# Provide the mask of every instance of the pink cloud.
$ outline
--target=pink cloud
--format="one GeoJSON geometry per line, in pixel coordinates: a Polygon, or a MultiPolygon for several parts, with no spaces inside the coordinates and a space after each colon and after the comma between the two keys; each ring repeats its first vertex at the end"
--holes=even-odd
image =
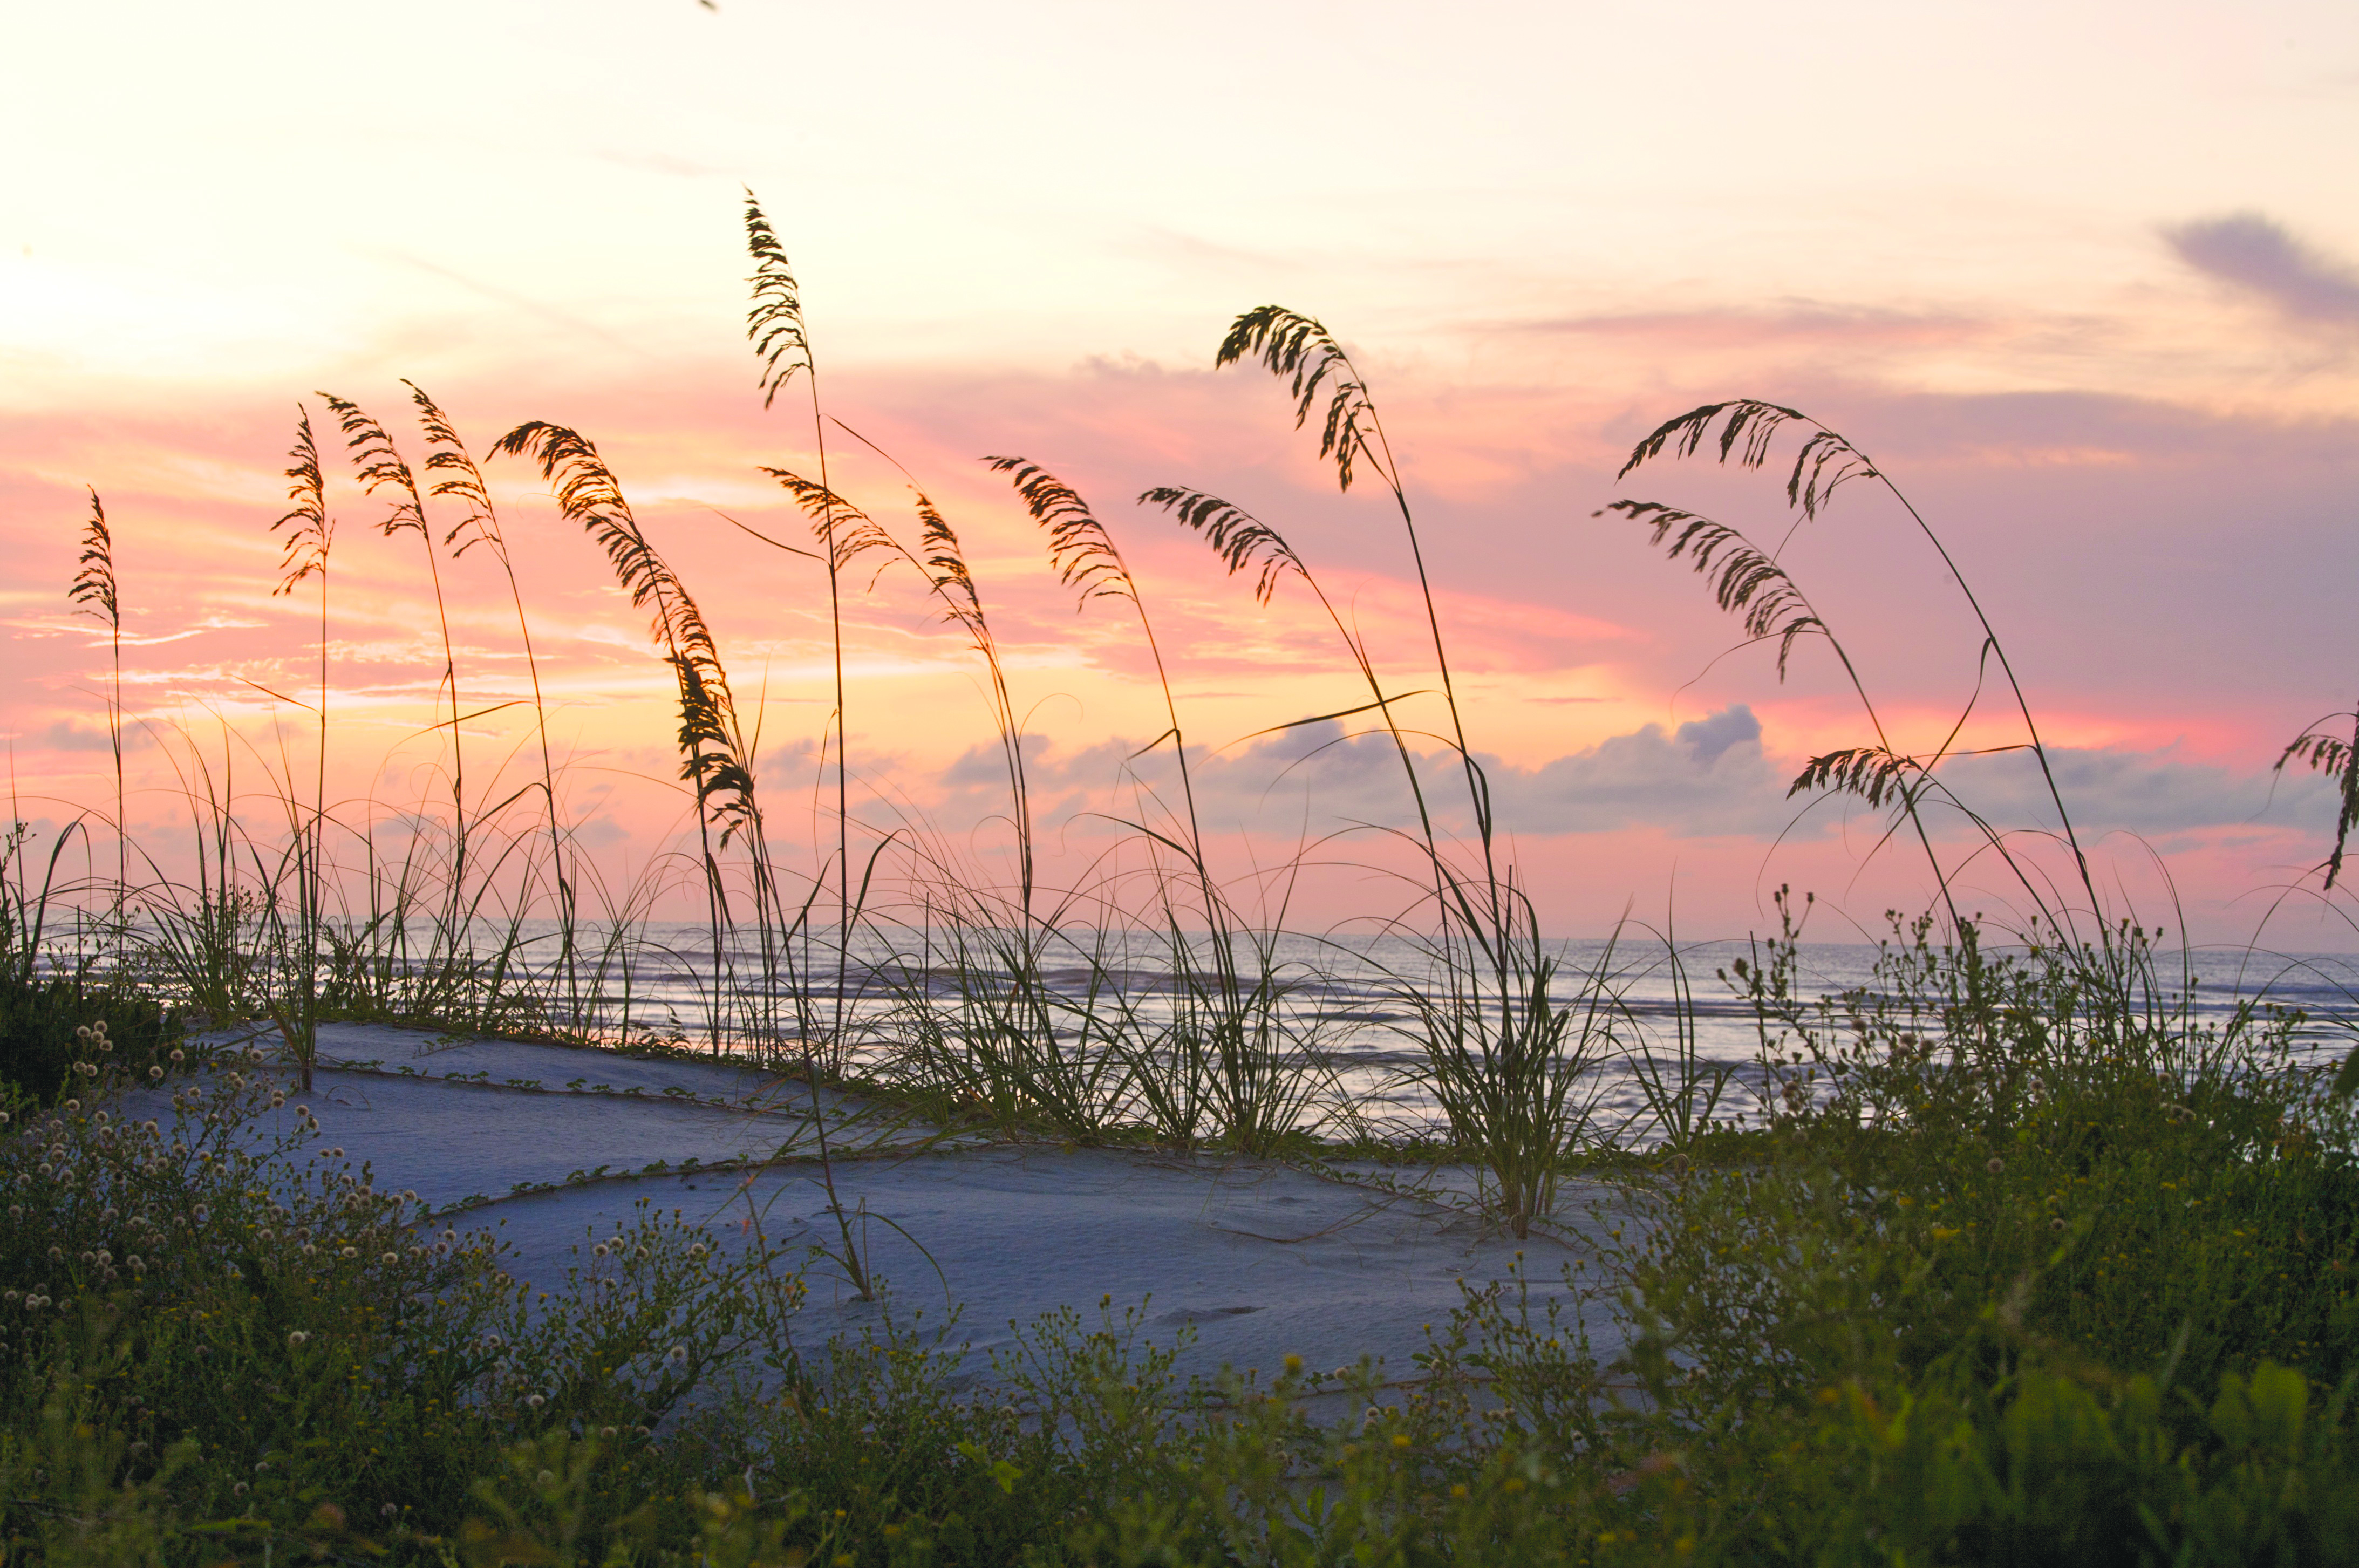
{"type": "MultiPolygon", "coordinates": [[[[1896,474],[1965,567],[2057,746],[2149,755],[2177,741],[2183,764],[2249,779],[2344,685],[2354,661],[2340,587],[2354,567],[2343,505],[2357,478],[2353,430],[2082,394],[1930,395],[1795,374],[1780,395],[1843,428],[1896,474]]],[[[1693,504],[1776,546],[1853,651],[1902,745],[1935,745],[1974,687],[1980,634],[1905,516],[1864,489],[1796,531],[1772,475],[1734,475],[1697,462],[1614,480],[1621,453],[1658,419],[1723,387],[1688,362],[1685,392],[1646,406],[1576,387],[1402,380],[1386,412],[1407,464],[1475,746],[1580,795],[1577,759],[1652,725],[1667,749],[1682,726],[1741,703],[1760,719],[1766,789],[1788,759],[1867,736],[1838,667],[1812,649],[1780,687],[1763,650],[1743,650],[1704,583],[1593,509],[1636,488],[1693,504]]],[[[1014,451],[1048,463],[1089,495],[1130,557],[1190,706],[1190,735],[1218,742],[1355,699],[1333,632],[1290,587],[1266,610],[1190,536],[1130,500],[1151,483],[1201,485],[1283,528],[1352,615],[1396,685],[1429,683],[1431,656],[1397,518],[1366,486],[1341,495],[1266,376],[1097,361],[1060,376],[916,365],[831,374],[832,407],[914,471],[958,527],[1033,721],[1068,755],[1155,733],[1147,650],[1118,604],[1077,611],[1010,493],[974,459],[1014,451]]],[[[214,713],[245,726],[258,757],[309,721],[254,686],[308,701],[316,682],[317,598],[271,596],[292,397],[8,416],[0,424],[0,539],[17,569],[5,589],[14,681],[0,703],[20,774],[87,789],[105,659],[62,615],[86,479],[108,496],[128,605],[125,703],[136,719],[208,733],[214,713]]],[[[477,448],[527,416],[573,421],[601,444],[654,539],[704,604],[745,702],[769,672],[771,738],[808,746],[825,712],[824,583],[805,563],[751,543],[713,512],[799,542],[803,523],[756,465],[816,466],[809,423],[760,412],[741,361],[683,361],[603,381],[515,375],[436,388],[477,448]]],[[[677,824],[667,677],[590,544],[560,521],[521,465],[493,465],[562,747],[586,769],[624,768],[631,809],[584,806],[599,834],[646,857],[677,824]]],[[[381,508],[339,478],[331,682],[345,794],[430,775],[440,647],[414,539],[378,537],[381,508]]],[[[878,789],[948,806],[942,770],[989,734],[972,658],[903,572],[849,601],[854,739],[878,789]]],[[[1734,869],[1767,855],[1776,823],[1744,816],[1525,831],[1565,920],[1581,920],[1709,861],[1734,869]]],[[[1607,336],[1695,359],[1715,342],[1804,359],[1819,345],[1951,343],[1996,329],[1970,320],[1799,310],[1746,323],[1702,315],[1559,323],[1560,336],[1607,336]]],[[[2229,910],[2248,880],[2314,860],[2319,822],[2248,829],[2215,802],[2169,826],[2204,909],[2229,910]]],[[[520,698],[525,676],[505,586],[474,557],[445,570],[469,707],[520,698]]],[[[845,437],[836,440],[830,477],[907,537],[914,534],[902,477],[845,437]]],[[[1856,834],[1813,837],[1793,873],[1851,886],[1856,834]]],[[[336,379],[392,423],[404,406],[390,365],[336,379]]],[[[486,718],[469,741],[515,768],[520,714],[486,718]]],[[[1986,670],[1979,745],[2012,724],[1986,670]]],[[[1752,895],[1712,893],[1694,906],[1736,920],[1752,895]]],[[[159,800],[178,785],[152,755],[136,764],[159,800]]]]}

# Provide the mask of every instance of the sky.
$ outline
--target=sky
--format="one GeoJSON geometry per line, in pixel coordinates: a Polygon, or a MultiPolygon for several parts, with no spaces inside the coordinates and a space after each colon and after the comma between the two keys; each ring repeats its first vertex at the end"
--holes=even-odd
{"type": "MultiPolygon", "coordinates": [[[[1318,930],[1412,909],[1399,755],[1359,721],[1277,728],[1365,700],[1335,626],[1291,583],[1265,605],[1194,537],[1133,497],[1165,484],[1223,495],[1289,539],[1396,693],[1440,681],[1403,518],[1367,474],[1343,494],[1279,380],[1212,354],[1238,311],[1276,302],[1324,321],[1370,387],[1407,490],[1469,745],[1490,778],[1505,853],[1552,931],[1593,936],[1625,917],[1701,937],[1766,930],[1778,886],[1817,895],[1811,935],[1848,939],[1935,898],[1927,849],[1864,801],[1787,796],[1812,756],[1873,743],[1946,759],[1936,777],[2015,850],[2033,888],[2083,904],[2006,672],[2018,682],[2105,911],[2212,941],[2346,951],[2359,931],[2316,879],[2335,815],[2331,789],[2271,766],[2305,727],[2351,705],[2359,634],[2342,597],[2359,578],[2359,16],[2347,5],[1327,5],[809,6],[749,0],[481,1],[368,13],[279,5],[19,8],[0,72],[0,735],[37,844],[113,802],[107,640],[66,601],[94,487],[112,527],[121,597],[129,839],[158,870],[185,869],[190,789],[229,789],[259,836],[310,768],[321,645],[318,581],[277,594],[287,454],[300,404],[327,434],[322,391],[359,402],[422,459],[404,379],[429,389],[478,454],[527,419],[590,436],[713,629],[757,750],[773,834],[808,863],[832,835],[816,775],[834,696],[825,574],[745,533],[807,543],[767,466],[817,473],[913,543],[912,477],[956,527],[1008,673],[1051,881],[1104,890],[1144,863],[1135,822],[1172,821],[1166,713],[1135,615],[1063,586],[990,454],[1027,456],[1076,486],[1125,550],[1174,686],[1214,856],[1240,898],[1318,930]],[[1879,471],[1805,519],[1785,499],[1790,432],[1758,473],[1669,457],[1616,476],[1636,441],[1691,407],[1744,396],[1798,408],[1843,434],[1879,471]],[[1778,660],[1638,523],[1602,508],[1625,497],[1701,512],[1773,554],[1827,629],[1778,660]],[[799,386],[766,410],[745,332],[746,191],[777,225],[802,289],[823,422],[799,386]]],[[[510,800],[541,766],[516,604],[532,636],[564,821],[616,902],[681,896],[670,677],[603,559],[522,461],[487,461],[518,592],[485,550],[429,559],[332,450],[328,764],[340,822],[398,834],[449,811],[438,579],[456,654],[470,809],[510,800]]],[[[843,581],[847,751],[864,844],[894,827],[977,884],[1009,876],[1006,800],[982,663],[906,568],[843,581]]],[[[1963,815],[1942,808],[1928,833],[1962,905],[2019,922],[2037,902],[1963,815]]],[[[1471,826],[1446,757],[1420,751],[1445,829],[1471,826]]],[[[1430,694],[1403,702],[1413,730],[1447,728],[1430,694]]]]}

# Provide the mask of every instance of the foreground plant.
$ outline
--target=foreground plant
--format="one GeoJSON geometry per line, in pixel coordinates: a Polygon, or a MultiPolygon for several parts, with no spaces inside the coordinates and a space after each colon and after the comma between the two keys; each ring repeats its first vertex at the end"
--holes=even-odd
{"type": "MultiPolygon", "coordinates": [[[[251,1052],[222,1052],[201,1063],[180,1051],[133,1075],[122,1071],[103,1029],[92,1025],[71,1093],[44,1110],[10,1093],[0,1127],[0,1406],[16,1413],[71,1408],[82,1427],[111,1433],[104,1474],[158,1496],[179,1521],[235,1519],[295,1531],[324,1498],[373,1528],[450,1531],[464,1520],[469,1488],[506,1444],[553,1432],[591,1433],[640,1453],[672,1410],[752,1342],[780,1343],[799,1294],[758,1247],[723,1259],[704,1233],[653,1214],[585,1243],[571,1277],[533,1292],[505,1271],[502,1247],[488,1231],[462,1232],[406,1192],[385,1192],[321,1139],[300,1095],[251,1052]]],[[[0,1430],[0,1465],[15,1466],[11,1525],[67,1507],[89,1479],[19,1458],[36,1428],[0,1430]]],[[[662,1469],[640,1458],[633,1485],[659,1490],[662,1469]]]]}
{"type": "Polygon", "coordinates": [[[170,1062],[134,1093],[90,1046],[81,1093],[0,1125],[11,1225],[0,1233],[1,1528],[41,1562],[278,1560],[310,1552],[418,1562],[1294,1564],[2349,1562],[2358,1540],[2359,1127],[2294,1045],[2301,1020],[2260,1007],[2212,1027],[2142,990],[2098,990],[2074,954],[1935,942],[1930,920],[1903,929],[1871,985],[1826,1000],[1794,996],[1783,939],[1734,972],[1765,1031],[1767,1126],[1706,1127],[1630,1200],[1648,1217],[1566,1266],[1528,1258],[1504,1284],[1473,1291],[1413,1367],[1285,1368],[1181,1387],[1136,1312],[1060,1313],[1015,1328],[985,1370],[959,1331],[886,1299],[874,1323],[819,1346],[795,1339],[793,1280],[722,1259],[699,1232],[657,1223],[586,1241],[578,1281],[527,1307],[491,1247],[374,1186],[298,1126],[283,1145],[252,1133],[302,1104],[244,1055],[170,1062]]]}
{"type": "Polygon", "coordinates": [[[329,750],[329,574],[334,535],[316,441],[307,408],[299,410],[298,433],[286,474],[292,508],[271,525],[273,532],[292,524],[284,538],[281,576],[273,596],[290,595],[299,584],[316,574],[320,584],[320,640],[313,797],[307,815],[299,810],[291,763],[286,770],[287,843],[276,868],[265,868],[257,854],[256,869],[273,892],[291,878],[294,889],[294,929],[287,930],[277,898],[265,899],[277,961],[268,970],[280,981],[260,996],[299,1073],[300,1088],[310,1089],[318,1044],[319,969],[328,884],[326,777],[329,750]]]}
{"type": "Polygon", "coordinates": [[[1237,316],[1216,354],[1216,366],[1254,360],[1289,384],[1299,430],[1325,397],[1319,451],[1347,492],[1360,471],[1373,472],[1396,503],[1420,593],[1447,725],[1440,737],[1462,782],[1473,832],[1472,866],[1462,866],[1442,837],[1410,735],[1424,733],[1402,718],[1401,706],[1426,692],[1388,691],[1365,644],[1320,588],[1301,557],[1276,529],[1221,498],[1193,490],[1165,486],[1141,495],[1206,537],[1234,573],[1254,569],[1262,603],[1287,575],[1298,576],[1321,602],[1370,692],[1367,704],[1290,722],[1282,730],[1372,714],[1401,763],[1418,827],[1404,834],[1418,858],[1420,890],[1430,887],[1430,921],[1404,917],[1386,922],[1387,931],[1409,934],[1429,962],[1424,973],[1393,975],[1395,997],[1416,1021],[1407,1032],[1426,1059],[1421,1077],[1445,1113],[1451,1142],[1484,1172],[1489,1203],[1506,1229],[1521,1239],[1554,1203],[1557,1171],[1586,1134],[1590,1098],[1579,1088],[1607,1050],[1602,971],[1572,999],[1555,995],[1559,964],[1513,866],[1502,861],[1487,775],[1470,744],[1413,510],[1366,380],[1329,330],[1316,319],[1271,304],[1237,316]]]}

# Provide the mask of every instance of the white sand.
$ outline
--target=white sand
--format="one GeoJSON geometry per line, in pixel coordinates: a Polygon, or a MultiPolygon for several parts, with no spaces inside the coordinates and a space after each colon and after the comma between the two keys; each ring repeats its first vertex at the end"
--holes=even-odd
{"type": "MultiPolygon", "coordinates": [[[[1535,1312],[1602,1226],[1625,1224],[1614,1190],[1601,1183],[1569,1183],[1549,1234],[1517,1244],[1483,1225],[1463,1200],[1465,1171],[1327,1177],[1277,1162],[991,1141],[972,1133],[951,1137],[873,1105],[826,1097],[836,1184],[873,1271],[889,1282],[895,1315],[938,1324],[951,1303],[962,1312],[954,1338],[983,1349],[1008,1343],[1007,1325],[1069,1305],[1094,1326],[1104,1296],[1120,1311],[1144,1302],[1147,1339],[1169,1345],[1183,1324],[1196,1333],[1177,1368],[1182,1377],[1230,1367],[1274,1371],[1289,1352],[1323,1369],[1380,1356],[1391,1378],[1415,1376],[1410,1358],[1462,1300],[1461,1290],[1504,1279],[1521,1247],[1535,1312]]],[[[516,1277],[551,1290],[591,1233],[608,1234],[642,1199],[709,1225],[732,1246],[755,1205],[772,1243],[839,1245],[818,1175],[809,1090],[721,1062],[634,1058],[601,1051],[484,1040],[450,1044],[426,1034],[377,1027],[328,1026],[310,1106],[322,1126],[321,1143],[370,1164],[380,1189],[411,1189],[440,1208],[479,1198],[455,1223],[496,1225],[516,1277]]],[[[814,1259],[799,1343],[815,1347],[835,1330],[875,1319],[879,1307],[857,1300],[834,1264],[814,1259]]],[[[1590,1323],[1600,1355],[1612,1355],[1611,1324],[1590,1323]]]]}

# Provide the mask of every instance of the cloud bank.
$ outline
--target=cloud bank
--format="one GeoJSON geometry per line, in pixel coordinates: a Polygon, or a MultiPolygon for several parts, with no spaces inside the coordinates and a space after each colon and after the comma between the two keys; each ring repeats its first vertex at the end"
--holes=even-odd
{"type": "MultiPolygon", "coordinates": [[[[1527,768],[1480,756],[1500,830],[1523,839],[1650,829],[1673,838],[1822,838],[1862,802],[1787,796],[1802,759],[1766,750],[1761,719],[1738,702],[1672,728],[1651,724],[1527,768]]],[[[1393,740],[1382,733],[1348,734],[1332,722],[1285,731],[1228,752],[1190,750],[1191,785],[1208,832],[1329,833],[1355,824],[1412,828],[1416,811],[1393,740]]],[[[2152,749],[2052,747],[2049,755],[2057,787],[2083,839],[2119,832],[2160,838],[2251,826],[2320,832],[2332,820],[2332,785],[2313,775],[2192,761],[2169,746],[2152,749]]],[[[1169,811],[1181,800],[1168,749],[1140,755],[1131,743],[1113,741],[1068,752],[1027,746],[1027,767],[1037,818],[1044,822],[1109,809],[1109,791],[1128,788],[1169,811]]],[[[1938,769],[1949,795],[2001,831],[2056,829],[2055,801],[2029,753],[1954,757],[1938,769]]],[[[970,822],[1005,809],[1006,767],[996,749],[976,748],[938,776],[936,800],[947,822],[970,822]]],[[[1419,751],[1417,760],[1428,805],[1446,832],[1468,828],[1458,769],[1446,752],[1419,751]]],[[[1956,837],[1973,831],[1955,812],[1937,807],[1927,813],[1935,832],[1956,837]]]]}

